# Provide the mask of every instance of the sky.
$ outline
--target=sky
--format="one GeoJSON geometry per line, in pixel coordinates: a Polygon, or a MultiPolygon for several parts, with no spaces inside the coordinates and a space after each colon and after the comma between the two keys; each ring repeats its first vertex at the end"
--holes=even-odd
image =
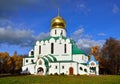
{"type": "Polygon", "coordinates": [[[0,0],[0,52],[8,52],[11,56],[16,50],[19,55],[28,54],[29,50],[31,50],[34,46],[35,42],[49,36],[50,28],[51,30],[50,24],[52,19],[58,15],[58,7],[60,10],[60,15],[66,22],[66,29],[68,38],[75,40],[75,41],[79,48],[84,50],[88,50],[93,46],[97,45],[101,47],[102,47],[106,40],[112,37],[116,39],[120,39],[120,0],[0,0]]]}

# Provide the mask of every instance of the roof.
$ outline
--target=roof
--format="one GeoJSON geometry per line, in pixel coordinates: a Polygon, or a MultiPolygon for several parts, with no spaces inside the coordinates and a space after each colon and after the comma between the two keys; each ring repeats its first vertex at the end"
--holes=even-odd
{"type": "Polygon", "coordinates": [[[25,58],[34,58],[33,54],[32,56],[24,57],[25,58]]]}
{"type": "Polygon", "coordinates": [[[86,66],[87,66],[87,63],[79,63],[86,66]]]}
{"type": "Polygon", "coordinates": [[[79,49],[76,45],[72,45],[72,54],[85,54],[83,55],[87,56],[86,53],[79,49]]]}
{"type": "Polygon", "coordinates": [[[93,61],[97,64],[99,64],[99,63],[92,54],[90,57],[90,59],[87,63],[89,64],[89,62],[93,61]]]}

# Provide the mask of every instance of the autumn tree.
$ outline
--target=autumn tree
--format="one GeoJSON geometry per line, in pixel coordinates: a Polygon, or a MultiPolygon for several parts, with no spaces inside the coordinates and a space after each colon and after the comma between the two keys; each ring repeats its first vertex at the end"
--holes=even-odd
{"type": "Polygon", "coordinates": [[[10,57],[8,53],[6,52],[1,52],[0,55],[0,72],[3,73],[8,73],[12,68],[11,64],[12,64],[11,58],[10,57]]]}
{"type": "Polygon", "coordinates": [[[120,40],[117,40],[113,38],[110,38],[106,40],[105,44],[104,44],[101,52],[102,62],[102,66],[104,66],[107,72],[111,74],[120,74],[120,40]]]}
{"type": "Polygon", "coordinates": [[[99,46],[95,45],[97,46],[93,46],[91,49],[91,54],[95,56],[96,60],[100,62],[101,61],[100,58],[100,50],[99,46]]]}
{"type": "Polygon", "coordinates": [[[14,55],[12,57],[12,62],[13,70],[14,74],[15,72],[19,72],[22,66],[22,57],[18,56],[17,57],[17,52],[14,52],[14,55]]]}

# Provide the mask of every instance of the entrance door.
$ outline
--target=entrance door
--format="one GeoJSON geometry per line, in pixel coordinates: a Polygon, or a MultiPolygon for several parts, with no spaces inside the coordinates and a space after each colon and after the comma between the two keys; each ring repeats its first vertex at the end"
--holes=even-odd
{"type": "Polygon", "coordinates": [[[73,75],[73,67],[70,67],[69,70],[69,75],[73,75]]]}
{"type": "Polygon", "coordinates": [[[43,75],[44,71],[45,70],[41,67],[39,67],[37,71],[38,73],[38,75],[43,75]]]}

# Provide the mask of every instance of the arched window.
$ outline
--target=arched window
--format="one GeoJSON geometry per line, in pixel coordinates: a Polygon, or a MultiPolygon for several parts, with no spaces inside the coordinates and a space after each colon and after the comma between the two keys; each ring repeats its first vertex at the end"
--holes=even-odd
{"type": "Polygon", "coordinates": [[[31,55],[34,55],[34,51],[31,51],[31,55]]]}
{"type": "Polygon", "coordinates": [[[41,54],[41,46],[39,46],[39,54],[41,54]]]}
{"type": "Polygon", "coordinates": [[[51,54],[55,53],[54,52],[54,43],[51,43],[51,54]]]}
{"type": "Polygon", "coordinates": [[[87,69],[84,69],[85,72],[87,72],[87,69]]]}
{"type": "Polygon", "coordinates": [[[42,61],[40,59],[39,64],[40,65],[42,65],[42,61]]]}
{"type": "Polygon", "coordinates": [[[64,44],[64,53],[68,52],[67,51],[66,44],[64,44]]]}

